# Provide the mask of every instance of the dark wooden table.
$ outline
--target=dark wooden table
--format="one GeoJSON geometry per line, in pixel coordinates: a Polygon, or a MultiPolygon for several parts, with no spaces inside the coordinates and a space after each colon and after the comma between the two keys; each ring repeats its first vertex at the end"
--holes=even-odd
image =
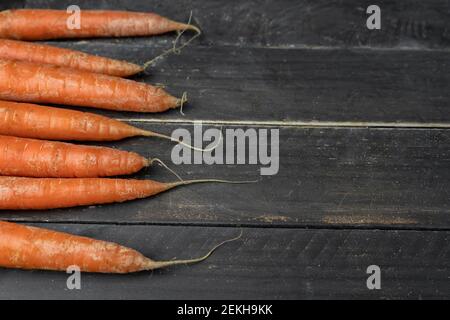
{"type": "MultiPolygon", "coordinates": [[[[140,81],[166,84],[169,92],[179,95],[186,90],[191,98],[184,117],[176,111],[155,115],[97,111],[127,121],[137,126],[170,134],[176,128],[192,129],[195,120],[203,120],[204,128],[278,128],[280,133],[280,169],[276,176],[259,176],[259,165],[172,165],[184,178],[221,177],[229,179],[260,179],[259,183],[247,185],[200,185],[181,188],[153,198],[121,204],[37,212],[2,212],[2,219],[35,225],[116,242],[132,247],[155,259],[186,258],[201,255],[217,242],[235,236],[243,229],[243,239],[224,246],[205,262],[195,265],[129,275],[82,274],[82,290],[67,290],[67,273],[0,269],[0,298],[65,298],[224,299],[373,298],[450,298],[450,288],[450,3],[443,0],[378,1],[382,18],[381,30],[368,30],[366,8],[373,2],[350,0],[345,1],[299,0],[259,1],[190,0],[176,1],[99,1],[30,0],[9,2],[2,7],[56,8],[63,9],[76,2],[82,9],[95,8],[153,11],[184,22],[192,9],[195,22],[205,33],[180,54],[160,59],[148,73],[135,78],[140,81]],[[381,270],[381,290],[369,290],[366,285],[368,265],[378,265],[381,270]]],[[[154,38],[62,41],[53,44],[93,53],[142,63],[172,45],[174,34],[154,38]]],[[[173,144],[155,139],[135,138],[108,145],[157,157],[170,164],[173,144]]],[[[135,176],[172,181],[170,173],[156,166],[135,176]]]]}

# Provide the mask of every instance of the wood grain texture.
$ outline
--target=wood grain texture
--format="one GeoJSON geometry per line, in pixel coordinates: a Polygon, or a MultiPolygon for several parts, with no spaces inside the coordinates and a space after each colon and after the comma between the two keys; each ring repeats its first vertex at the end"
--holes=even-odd
{"type": "MultiPolygon", "coordinates": [[[[177,128],[191,129],[193,120],[215,120],[224,130],[241,121],[254,129],[280,128],[280,167],[278,175],[259,177],[259,165],[172,165],[170,155],[173,143],[154,139],[135,138],[105,145],[138,152],[145,156],[160,158],[185,178],[217,177],[237,180],[259,178],[259,183],[246,185],[199,185],[180,188],[153,198],[121,204],[35,212],[1,212],[2,219],[34,223],[40,226],[116,242],[132,247],[155,259],[198,257],[219,241],[235,236],[244,225],[243,239],[220,248],[208,261],[197,265],[123,276],[83,274],[81,291],[71,291],[66,288],[67,273],[0,269],[0,299],[28,298],[185,299],[325,299],[348,298],[393,299],[449,298],[450,224],[450,134],[446,129],[397,128],[399,122],[411,127],[450,125],[450,67],[448,56],[450,45],[450,2],[443,0],[381,0],[376,3],[382,9],[382,30],[367,31],[365,10],[371,1],[283,0],[225,1],[221,0],[141,1],[119,0],[14,0],[0,3],[0,8],[64,8],[75,3],[83,9],[113,9],[156,12],[180,21],[187,21],[190,9],[204,34],[180,54],[158,60],[148,73],[134,78],[139,81],[165,84],[169,92],[179,96],[185,91],[190,95],[185,118],[175,111],[157,115],[95,111],[117,118],[138,120],[133,125],[169,134],[177,128]],[[374,263],[382,269],[382,290],[368,290],[366,268],[374,263]],[[311,120],[323,127],[305,127],[311,120]],[[338,128],[347,125],[361,128],[338,128]]],[[[50,42],[56,45],[142,64],[171,46],[175,34],[154,37],[50,42]]],[[[153,167],[132,177],[169,181],[176,179],[161,167],[153,167]]]]}
{"type": "MultiPolygon", "coordinates": [[[[450,289],[448,285],[450,253],[450,232],[383,231],[375,230],[313,230],[244,228],[242,239],[226,245],[216,251],[210,259],[200,264],[129,275],[108,275],[82,274],[80,290],[68,290],[66,286],[67,274],[52,272],[9,270],[3,269],[0,273],[1,290],[0,295],[1,299],[39,298],[78,299],[86,298],[125,299],[137,298],[142,299],[288,299],[310,298],[329,299],[346,298],[371,299],[404,298],[415,299],[444,298],[450,296],[450,289]],[[368,290],[366,286],[366,267],[376,264],[381,268],[381,290],[368,290]]],[[[69,225],[39,224],[45,227],[116,242],[132,247],[156,259],[166,259],[198,256],[220,241],[234,236],[239,233],[239,229],[202,227],[69,225]]]]}
{"type": "MultiPolygon", "coordinates": [[[[382,16],[381,30],[368,30],[366,26],[366,8],[374,3],[367,0],[362,1],[354,0],[337,1],[317,0],[281,0],[277,1],[263,0],[242,1],[202,0],[185,0],[174,2],[161,0],[151,1],[139,1],[117,0],[100,1],[78,0],[77,4],[83,9],[115,9],[139,11],[152,11],[179,20],[187,20],[192,9],[194,20],[204,31],[202,43],[210,45],[224,44],[246,46],[297,47],[325,46],[332,47],[366,46],[373,48],[399,47],[412,49],[425,48],[448,48],[450,44],[450,7],[447,0],[430,0],[426,1],[414,0],[381,0],[376,3],[381,8],[382,16]]],[[[27,0],[25,6],[31,8],[54,8],[65,9],[74,2],[69,0],[27,0]]]]}
{"type": "MultiPolygon", "coordinates": [[[[430,123],[441,122],[450,123],[450,65],[447,52],[417,51],[380,51],[362,50],[250,49],[231,47],[191,47],[185,49],[181,55],[173,55],[158,61],[156,65],[148,70],[148,75],[136,76],[136,80],[152,84],[164,84],[172,95],[179,96],[184,92],[188,93],[189,102],[185,109],[186,116],[181,118],[178,110],[157,114],[120,113],[107,111],[94,111],[100,113],[119,118],[200,120],[237,121],[277,121],[292,122],[299,121],[408,122],[430,123]]],[[[102,42],[59,42],[58,45],[130,61],[140,64],[163,51],[164,46],[148,48],[144,45],[128,45],[118,41],[113,44],[102,42]]]]}
{"type": "MultiPolygon", "coordinates": [[[[258,183],[243,185],[206,184],[181,187],[155,197],[121,204],[35,212],[2,212],[2,218],[26,221],[71,221],[127,223],[165,223],[285,226],[337,226],[399,228],[425,228],[450,229],[450,199],[448,195],[448,182],[450,178],[450,138],[448,130],[335,129],[331,128],[302,129],[296,128],[280,128],[280,171],[275,176],[260,176],[260,165],[230,165],[184,164],[176,167],[171,161],[172,143],[155,139],[143,138],[131,139],[107,145],[139,153],[148,157],[158,157],[187,179],[204,178],[222,178],[234,180],[248,180],[261,179],[258,183]]],[[[135,177],[168,181],[177,179],[163,168],[155,167],[143,171],[135,177]]],[[[177,128],[192,130],[192,126],[135,124],[141,127],[170,134],[177,128]]],[[[223,133],[228,129],[236,129],[242,127],[225,127],[223,133]]],[[[248,153],[245,157],[248,164],[248,153]]]]}
{"type": "MultiPolygon", "coordinates": [[[[173,55],[157,61],[147,74],[136,77],[139,81],[167,85],[167,90],[180,97],[185,90],[189,96],[186,121],[196,119],[226,121],[263,121],[306,122],[310,121],[353,122],[378,122],[449,123],[450,81],[450,68],[447,51],[372,50],[375,46],[365,49],[343,49],[339,44],[324,50],[294,46],[284,50],[282,46],[263,47],[226,45],[209,45],[207,40],[195,41],[179,55],[173,55]]],[[[117,39],[52,42],[57,45],[142,64],[171,46],[172,35],[161,37],[153,37],[141,39],[117,39]]],[[[156,8],[164,14],[180,19],[189,3],[174,6],[169,2],[157,2],[127,1],[78,2],[82,8],[110,8],[134,10],[150,10],[156,8]]],[[[282,8],[282,3],[269,1],[251,1],[238,5],[215,0],[206,2],[198,1],[195,6],[203,12],[206,21],[216,21],[210,17],[223,12],[227,8],[249,12],[239,7],[251,6],[270,12],[278,12],[267,7],[278,5],[282,8]]],[[[430,10],[444,15],[448,14],[443,1],[410,2],[390,1],[385,5],[398,7],[406,11],[427,15],[430,10]]],[[[120,118],[146,118],[166,120],[180,118],[177,111],[155,115],[141,115],[133,113],[98,112],[120,118]]],[[[317,9],[333,12],[336,6],[347,12],[353,1],[319,3],[309,4],[317,9]]],[[[66,8],[69,1],[27,1],[27,7],[66,8]]],[[[249,20],[239,19],[239,31],[226,29],[239,35],[244,43],[252,44],[245,36],[251,30],[242,25],[249,20]]],[[[213,28],[222,24],[214,22],[212,26],[206,26],[206,30],[216,37],[224,38],[224,34],[213,28]]],[[[295,44],[295,35],[300,34],[293,25],[294,33],[277,31],[295,44]]],[[[301,1],[292,1],[291,6],[307,8],[301,1]]],[[[348,22],[342,15],[336,14],[334,20],[348,22]]],[[[287,15],[284,23],[292,23],[298,21],[287,15]]],[[[229,21],[237,21],[239,15],[231,15],[229,21]]],[[[412,27],[399,27],[408,30],[416,30],[412,27]]],[[[284,14],[297,10],[283,10],[284,14]]]]}

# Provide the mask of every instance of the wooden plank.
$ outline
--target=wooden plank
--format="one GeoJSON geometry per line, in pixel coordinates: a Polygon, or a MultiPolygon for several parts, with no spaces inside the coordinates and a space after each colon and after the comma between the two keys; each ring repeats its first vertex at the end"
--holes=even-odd
{"type": "MultiPolygon", "coordinates": [[[[381,0],[376,3],[381,9],[382,15],[381,30],[369,30],[366,26],[367,15],[365,9],[374,2],[357,0],[335,1],[320,0],[238,1],[206,0],[200,1],[189,0],[175,1],[135,1],[123,0],[101,1],[78,0],[77,4],[84,9],[116,9],[142,11],[154,11],[178,20],[187,20],[190,10],[193,10],[194,21],[205,31],[201,43],[210,45],[227,44],[246,46],[297,47],[321,46],[342,47],[350,46],[419,48],[448,48],[450,45],[449,2],[444,0],[423,1],[417,0],[403,1],[381,0]]],[[[26,7],[39,7],[64,9],[73,4],[71,0],[26,0],[26,7]]]]}
{"type": "MultiPolygon", "coordinates": [[[[368,299],[407,298],[411,299],[450,298],[450,289],[448,285],[450,254],[450,235],[448,231],[431,232],[364,230],[307,230],[263,228],[244,229],[242,239],[221,248],[205,262],[190,266],[182,266],[161,271],[147,272],[129,275],[112,275],[82,274],[80,291],[66,289],[67,273],[0,269],[0,299],[52,299],[134,299],[290,299],[311,298],[326,299],[349,298],[368,299]],[[368,290],[366,286],[367,277],[366,270],[369,265],[378,265],[381,270],[381,290],[368,290]]],[[[215,244],[239,233],[239,228],[152,226],[123,226],[42,224],[40,226],[116,242],[132,247],[156,259],[165,259],[191,257],[201,255],[215,244]]]]}
{"type": "Polygon", "coordinates": [[[16,9],[23,8],[25,5],[25,1],[27,0],[11,0],[9,1],[0,3],[0,10],[5,10],[14,8],[16,9]]]}
{"type": "MultiPolygon", "coordinates": [[[[172,143],[155,139],[137,138],[107,145],[138,152],[145,156],[160,158],[187,179],[215,177],[236,180],[262,179],[257,183],[244,185],[206,184],[181,187],[153,198],[118,204],[94,207],[35,212],[2,212],[2,218],[20,221],[35,221],[135,223],[165,223],[288,226],[338,226],[394,228],[423,228],[450,229],[450,198],[448,192],[448,182],[450,178],[450,138],[448,130],[420,130],[304,128],[280,128],[279,172],[272,176],[260,176],[261,165],[230,165],[185,164],[176,166],[171,163],[172,143]]],[[[164,181],[177,180],[171,173],[160,167],[156,167],[135,175],[139,178],[151,178],[164,181]]],[[[193,126],[183,125],[153,125],[138,123],[141,127],[169,134],[176,129],[188,129],[192,133],[193,126]]],[[[227,129],[249,129],[246,127],[225,127],[223,133],[227,129]]],[[[244,157],[248,164],[248,154],[244,157]]],[[[205,125],[203,132],[210,127],[205,125]]],[[[261,128],[255,127],[258,133],[261,128]]]]}
{"type": "MultiPolygon", "coordinates": [[[[238,49],[231,47],[190,47],[179,56],[175,55],[159,61],[155,67],[149,70],[149,74],[136,77],[141,82],[166,84],[169,92],[180,97],[183,92],[188,92],[189,102],[185,109],[186,116],[182,118],[177,110],[160,114],[150,114],[99,112],[116,118],[200,120],[229,121],[281,121],[285,123],[314,121],[349,122],[387,122],[392,124],[397,122],[450,123],[448,108],[450,100],[450,66],[447,52],[425,52],[355,50],[314,50],[238,49]]],[[[59,45],[141,63],[160,53],[164,47],[149,48],[145,46],[123,44],[119,40],[116,44],[85,42],[60,42],[59,45]]]]}

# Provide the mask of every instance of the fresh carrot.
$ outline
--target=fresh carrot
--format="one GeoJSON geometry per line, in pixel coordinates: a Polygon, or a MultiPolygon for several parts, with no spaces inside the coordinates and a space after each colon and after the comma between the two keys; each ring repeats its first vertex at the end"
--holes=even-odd
{"type": "Polygon", "coordinates": [[[193,25],[176,22],[153,13],[132,12],[124,11],[90,10],[81,10],[80,21],[80,28],[68,28],[68,20],[72,15],[63,10],[29,9],[21,9],[17,10],[8,10],[0,12],[0,37],[3,38],[27,40],[41,40],[67,38],[117,37],[140,36],[146,36],[157,35],[173,31],[190,30],[200,33],[199,29],[193,25]]]}
{"type": "Polygon", "coordinates": [[[24,61],[41,64],[48,64],[87,71],[121,77],[127,77],[138,73],[144,70],[144,67],[132,63],[89,54],[83,52],[42,44],[19,41],[0,39],[0,59],[24,61]]]}
{"type": "Polygon", "coordinates": [[[150,259],[133,249],[114,243],[41,228],[0,221],[0,267],[23,269],[37,269],[44,270],[65,271],[72,266],[78,266],[82,272],[111,273],[127,273],[151,270],[182,264],[189,264],[204,261],[219,247],[225,243],[239,239],[242,234],[235,238],[224,241],[217,245],[204,256],[196,259],[182,260],[157,261],[150,259]]]}
{"type": "Polygon", "coordinates": [[[104,147],[77,145],[68,143],[51,141],[40,140],[0,135],[0,175],[28,177],[57,177],[68,178],[77,177],[81,178],[94,177],[102,177],[131,174],[140,170],[144,167],[150,165],[151,161],[135,153],[104,147]]]}
{"type": "Polygon", "coordinates": [[[228,183],[248,183],[245,181],[239,182],[213,179],[193,180],[181,181],[166,183],[150,180],[117,179],[103,178],[72,178],[68,179],[58,178],[35,178],[13,177],[0,177],[0,209],[17,210],[32,209],[49,209],[102,204],[125,201],[149,197],[174,188],[178,186],[199,183],[211,182],[228,183]]]}
{"type": "Polygon", "coordinates": [[[129,125],[120,121],[96,114],[66,109],[23,103],[4,101],[0,100],[0,134],[22,137],[55,140],[96,141],[115,141],[130,137],[144,135],[150,136],[152,133],[129,125]]]}
{"type": "Polygon", "coordinates": [[[117,77],[54,66],[7,60],[0,60],[0,99],[17,101],[60,104],[67,105],[91,107],[121,111],[150,112],[160,112],[181,106],[185,102],[185,98],[178,99],[168,94],[161,88],[117,77]]]}
{"type": "Polygon", "coordinates": [[[147,130],[140,129],[117,120],[91,113],[83,112],[72,110],[29,104],[4,101],[0,100],[0,135],[5,135],[21,137],[54,140],[97,141],[114,141],[137,136],[156,137],[166,139],[183,145],[189,148],[200,151],[208,151],[208,149],[202,149],[196,148],[179,140],[163,134],[147,130]]]}

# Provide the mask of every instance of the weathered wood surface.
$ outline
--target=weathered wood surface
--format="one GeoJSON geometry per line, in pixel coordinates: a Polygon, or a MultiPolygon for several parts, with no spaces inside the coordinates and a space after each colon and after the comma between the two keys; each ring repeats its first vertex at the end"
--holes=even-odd
{"type": "MultiPolygon", "coordinates": [[[[443,0],[377,1],[382,10],[382,30],[369,32],[365,26],[367,1],[308,1],[304,0],[258,1],[185,0],[181,1],[112,1],[16,0],[1,3],[0,8],[65,8],[73,3],[85,8],[121,9],[156,12],[178,20],[187,20],[190,10],[204,34],[181,53],[157,61],[147,74],[136,76],[136,80],[167,85],[167,91],[178,95],[187,90],[190,99],[185,118],[176,111],[155,115],[94,111],[121,119],[134,120],[133,124],[169,134],[178,127],[192,129],[193,120],[203,120],[223,128],[280,128],[280,169],[276,176],[259,177],[259,165],[172,165],[170,155],[173,143],[154,139],[134,138],[107,145],[162,159],[185,178],[217,177],[238,180],[260,178],[258,183],[246,185],[200,185],[181,188],[153,198],[121,204],[40,212],[2,212],[2,219],[29,223],[129,245],[156,259],[198,256],[220,240],[234,236],[245,225],[243,239],[222,248],[209,260],[199,265],[125,276],[83,275],[82,291],[66,290],[67,275],[62,273],[12,270],[0,270],[0,298],[187,298],[284,299],[313,298],[450,298],[449,274],[450,182],[449,89],[450,3],[443,0]],[[382,291],[366,289],[366,268],[374,263],[382,269],[382,291]]],[[[141,63],[157,55],[170,46],[174,38],[173,34],[150,38],[108,39],[51,42],[57,45],[141,63]]],[[[162,168],[147,169],[133,177],[167,180],[175,178],[162,168]]]]}
{"type": "MultiPolygon", "coordinates": [[[[152,138],[130,139],[109,145],[136,152],[149,157],[158,157],[187,179],[214,177],[235,180],[248,180],[261,179],[257,183],[242,185],[207,184],[186,186],[155,197],[121,204],[37,212],[1,213],[4,218],[26,221],[71,221],[129,223],[177,223],[198,224],[304,226],[355,226],[393,228],[419,228],[450,229],[450,198],[448,192],[448,184],[450,180],[450,138],[448,130],[430,130],[350,129],[316,128],[306,129],[281,127],[280,132],[280,167],[278,173],[272,176],[260,176],[260,168],[268,165],[218,165],[196,164],[175,166],[170,159],[174,143],[152,138]]],[[[177,180],[174,176],[161,167],[145,169],[135,177],[166,181],[177,180]]],[[[151,125],[147,123],[133,123],[141,127],[170,134],[180,125],[151,125]]],[[[249,128],[244,127],[223,127],[223,133],[226,129],[249,128]]],[[[192,130],[192,125],[180,126],[192,130]]],[[[251,128],[257,130],[274,128],[251,128]]],[[[210,127],[204,126],[203,132],[210,127]]]]}
{"type": "MultiPolygon", "coordinates": [[[[183,51],[182,55],[173,55],[157,61],[154,66],[148,70],[149,74],[135,77],[142,82],[166,84],[169,92],[179,96],[185,91],[189,93],[189,103],[184,120],[292,122],[303,123],[313,121],[331,122],[338,126],[347,121],[358,124],[362,122],[377,123],[419,123],[431,126],[441,123],[448,125],[450,118],[448,103],[450,99],[450,68],[447,51],[374,50],[377,46],[373,44],[369,47],[340,50],[311,47],[315,42],[306,42],[309,46],[296,46],[297,36],[301,35],[295,22],[302,23],[301,15],[315,16],[315,10],[328,12],[326,19],[329,30],[336,33],[335,37],[345,42],[348,38],[345,32],[340,32],[338,27],[351,21],[338,12],[353,12],[349,8],[363,6],[359,1],[330,2],[312,1],[252,1],[235,3],[219,1],[180,1],[175,7],[169,2],[163,1],[149,2],[120,0],[95,2],[89,1],[76,2],[83,8],[108,8],[134,10],[154,10],[177,19],[183,19],[187,7],[196,7],[195,16],[207,22],[204,36],[183,51]],[[259,45],[254,46],[254,35],[264,34],[257,28],[245,27],[246,23],[267,23],[271,26],[262,28],[283,36],[293,46],[287,49],[282,45],[268,45],[265,41],[255,40],[259,45]],[[265,22],[239,18],[250,13],[263,12],[279,13],[265,22]],[[225,23],[217,23],[214,14],[227,15],[227,10],[231,10],[228,24],[240,22],[232,29],[225,23]],[[292,25],[289,32],[277,30],[275,20],[279,24],[292,25]],[[239,36],[243,45],[225,39],[227,34],[239,36]],[[288,12],[301,16],[295,19],[288,12]]],[[[158,55],[170,46],[174,35],[136,39],[111,39],[52,42],[57,45],[135,62],[142,63],[158,55]]],[[[387,8],[396,7],[395,11],[406,13],[419,10],[423,21],[428,19],[434,23],[441,24],[439,16],[449,17],[448,1],[410,1],[407,6],[404,1],[390,1],[385,4],[387,8]]],[[[98,112],[121,118],[179,119],[180,115],[175,111],[157,115],[142,115],[134,113],[98,112]]],[[[26,1],[26,7],[65,8],[73,2],[68,1],[33,1],[26,1]]],[[[314,27],[309,33],[329,39],[329,35],[320,34],[314,27]]],[[[417,32],[414,26],[404,26],[405,32],[417,32]]],[[[349,32],[356,32],[354,27],[347,26],[349,32]]],[[[14,3],[4,6],[21,7],[14,3]]],[[[386,35],[379,35],[380,39],[387,39],[386,35]]],[[[368,34],[380,34],[377,30],[368,34]]],[[[334,43],[333,48],[342,48],[334,43]]],[[[447,23],[450,19],[440,19],[447,23]]],[[[414,19],[410,13],[412,24],[414,19]]]]}
{"type": "MultiPolygon", "coordinates": [[[[181,55],[173,55],[158,61],[155,66],[148,70],[148,75],[136,76],[137,80],[153,84],[157,83],[166,84],[169,92],[178,96],[187,91],[190,103],[185,108],[186,117],[181,117],[177,110],[157,115],[130,113],[98,112],[119,118],[200,120],[225,121],[306,122],[310,121],[353,122],[387,122],[450,123],[450,67],[448,52],[420,51],[327,50],[315,50],[295,49],[291,50],[229,47],[206,47],[197,46],[184,49],[181,55]]],[[[118,39],[117,43],[93,42],[58,42],[62,46],[132,61],[141,64],[164,50],[164,46],[153,47],[137,44],[124,44],[118,39]]]]}
{"type": "MultiPolygon", "coordinates": [[[[381,8],[382,16],[381,29],[374,32],[366,28],[366,8],[374,3],[370,1],[347,0],[343,1],[313,0],[280,0],[276,1],[264,0],[243,1],[237,0],[230,1],[214,0],[183,0],[174,2],[161,0],[151,1],[110,0],[104,1],[78,0],[76,2],[81,8],[90,9],[116,9],[140,11],[152,11],[179,20],[187,20],[192,9],[194,20],[205,32],[201,43],[215,45],[219,44],[244,46],[299,47],[311,47],[318,46],[335,47],[362,46],[374,48],[450,48],[450,4],[444,0],[429,0],[425,1],[415,0],[380,0],[375,3],[381,8]]],[[[75,1],[69,0],[29,0],[12,2],[11,6],[23,5],[33,8],[54,8],[65,9],[75,1]]]]}
{"type": "MultiPolygon", "coordinates": [[[[448,284],[450,256],[450,232],[385,231],[377,230],[322,230],[261,228],[244,228],[242,239],[225,245],[206,261],[200,264],[129,275],[113,275],[83,274],[81,280],[81,290],[68,290],[66,286],[68,274],[62,273],[36,271],[0,270],[0,299],[33,298],[47,298],[70,299],[84,298],[127,299],[135,298],[156,299],[279,299],[319,298],[326,299],[346,298],[371,299],[406,298],[412,299],[443,298],[450,296],[450,288],[448,284]],[[366,284],[367,275],[366,270],[369,265],[378,265],[381,269],[381,290],[368,290],[366,284]]],[[[239,233],[239,229],[231,228],[156,226],[120,226],[43,224],[47,227],[86,236],[91,236],[110,241],[116,241],[132,247],[155,259],[165,259],[191,257],[201,255],[215,244],[239,233]]]]}

